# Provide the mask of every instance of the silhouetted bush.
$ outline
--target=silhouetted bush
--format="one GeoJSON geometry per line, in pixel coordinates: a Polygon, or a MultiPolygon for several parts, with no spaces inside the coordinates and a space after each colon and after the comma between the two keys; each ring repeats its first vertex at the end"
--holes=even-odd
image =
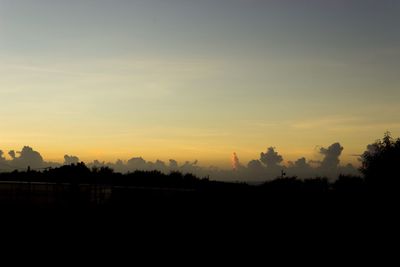
{"type": "Polygon", "coordinates": [[[368,146],[368,150],[364,152],[361,158],[362,160],[362,166],[360,170],[363,174],[370,188],[375,189],[398,190],[400,178],[400,139],[394,140],[391,136],[389,132],[386,132],[382,140],[378,140],[374,143],[368,146]]]}
{"type": "Polygon", "coordinates": [[[353,193],[361,192],[365,192],[366,188],[365,179],[362,178],[357,176],[352,176],[340,175],[338,179],[333,184],[333,189],[338,192],[353,193]]]}

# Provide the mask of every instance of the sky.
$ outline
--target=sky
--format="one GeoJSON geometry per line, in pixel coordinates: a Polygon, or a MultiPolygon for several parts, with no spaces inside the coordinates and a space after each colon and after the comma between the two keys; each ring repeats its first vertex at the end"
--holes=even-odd
{"type": "Polygon", "coordinates": [[[242,163],[255,158],[269,147],[275,147],[287,162],[303,156],[312,159],[319,156],[318,148],[338,142],[345,148],[340,161],[355,163],[368,144],[381,137],[385,131],[391,131],[394,136],[400,136],[400,1],[392,0],[190,0],[0,0],[0,148],[5,151],[31,145],[47,159],[62,162],[64,154],[76,155],[83,160],[113,160],[138,156],[153,160],[158,159],[197,160],[204,165],[230,167],[232,153],[236,152],[242,163]]]}

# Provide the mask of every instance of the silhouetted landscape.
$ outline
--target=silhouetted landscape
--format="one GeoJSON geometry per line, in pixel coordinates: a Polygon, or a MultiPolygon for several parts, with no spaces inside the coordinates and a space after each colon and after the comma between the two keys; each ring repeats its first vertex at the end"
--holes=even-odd
{"type": "MultiPolygon", "coordinates": [[[[143,234],[152,258],[163,258],[151,248],[158,244],[173,249],[180,258],[183,254],[174,244],[179,233],[194,243],[202,244],[197,256],[184,263],[190,266],[209,252],[210,244],[216,246],[217,255],[223,247],[214,240],[225,230],[228,242],[235,246],[227,259],[231,259],[252,242],[239,242],[239,235],[259,237],[263,252],[252,252],[268,260],[271,253],[262,246],[268,243],[280,249],[287,258],[293,257],[286,249],[290,239],[297,239],[299,247],[304,247],[312,231],[328,242],[342,225],[351,235],[358,230],[369,240],[374,229],[381,233],[398,213],[400,174],[400,0],[112,0],[0,0],[0,222],[5,222],[2,233],[36,233],[31,245],[43,250],[36,256],[41,259],[53,254],[37,244],[46,231],[70,248],[63,250],[52,242],[47,243],[65,254],[55,264],[70,256],[79,243],[88,250],[91,246],[81,241],[92,231],[94,237],[120,236],[124,241],[98,241],[99,246],[134,244],[145,247],[136,237],[143,234]],[[273,233],[283,242],[279,246],[269,239],[273,233]],[[71,234],[72,240],[68,243],[61,236],[71,234]],[[382,227],[374,226],[374,221],[382,221],[382,227]]],[[[319,266],[336,257],[337,250],[330,250],[313,242],[330,253],[319,266]]],[[[24,242],[13,236],[19,246],[9,246],[21,256],[20,247],[24,242]]],[[[180,241],[181,246],[194,250],[188,242],[180,241]]],[[[135,252],[125,253],[136,262],[135,252]]],[[[319,254],[309,248],[308,256],[319,254]]],[[[345,237],[336,248],[344,247],[345,237]]],[[[95,253],[100,260],[107,254],[95,253]]]]}
{"type": "Polygon", "coordinates": [[[127,213],[148,210],[177,209],[186,207],[188,212],[194,212],[200,209],[219,209],[249,211],[256,209],[274,210],[284,207],[290,208],[299,207],[303,208],[322,207],[326,213],[339,208],[368,210],[373,203],[398,196],[398,190],[400,174],[400,139],[393,139],[388,132],[383,138],[368,146],[368,150],[361,155],[361,176],[341,175],[334,180],[323,177],[314,177],[303,179],[295,177],[287,177],[283,171],[280,177],[256,185],[243,182],[227,182],[211,180],[207,177],[197,177],[191,173],[171,172],[167,174],[157,171],[137,171],[125,173],[119,173],[108,167],[88,167],[82,162],[39,171],[30,169],[0,173],[0,204],[1,208],[38,209],[62,211],[107,210],[122,210],[127,213]]]}

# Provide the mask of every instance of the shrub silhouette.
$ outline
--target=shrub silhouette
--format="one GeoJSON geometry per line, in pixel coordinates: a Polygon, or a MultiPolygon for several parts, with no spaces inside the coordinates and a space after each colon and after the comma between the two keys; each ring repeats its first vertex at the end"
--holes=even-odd
{"type": "Polygon", "coordinates": [[[362,163],[360,170],[363,173],[367,183],[371,187],[375,189],[396,190],[399,184],[400,174],[400,139],[394,140],[389,132],[386,132],[382,140],[378,140],[374,143],[368,146],[367,151],[365,151],[361,157],[362,163]]]}
{"type": "Polygon", "coordinates": [[[334,191],[344,193],[352,193],[350,194],[356,193],[365,192],[365,179],[362,178],[357,176],[345,175],[340,175],[338,179],[333,183],[332,188],[334,191]]]}

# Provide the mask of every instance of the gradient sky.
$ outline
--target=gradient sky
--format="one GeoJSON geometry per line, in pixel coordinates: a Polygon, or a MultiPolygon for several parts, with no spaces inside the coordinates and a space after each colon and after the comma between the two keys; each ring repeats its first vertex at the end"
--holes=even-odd
{"type": "Polygon", "coordinates": [[[286,161],[300,157],[317,158],[316,145],[326,146],[338,141],[345,146],[342,162],[356,162],[355,154],[360,154],[366,146],[389,130],[396,136],[400,136],[400,1],[394,0],[195,0],[0,0],[0,149],[18,149],[27,144],[41,152],[45,159],[62,161],[62,156],[67,153],[79,156],[83,160],[111,160],[141,156],[149,160],[174,158],[180,160],[198,159],[202,165],[229,166],[232,152],[236,151],[242,162],[255,158],[269,146],[274,146],[286,161]]]}

